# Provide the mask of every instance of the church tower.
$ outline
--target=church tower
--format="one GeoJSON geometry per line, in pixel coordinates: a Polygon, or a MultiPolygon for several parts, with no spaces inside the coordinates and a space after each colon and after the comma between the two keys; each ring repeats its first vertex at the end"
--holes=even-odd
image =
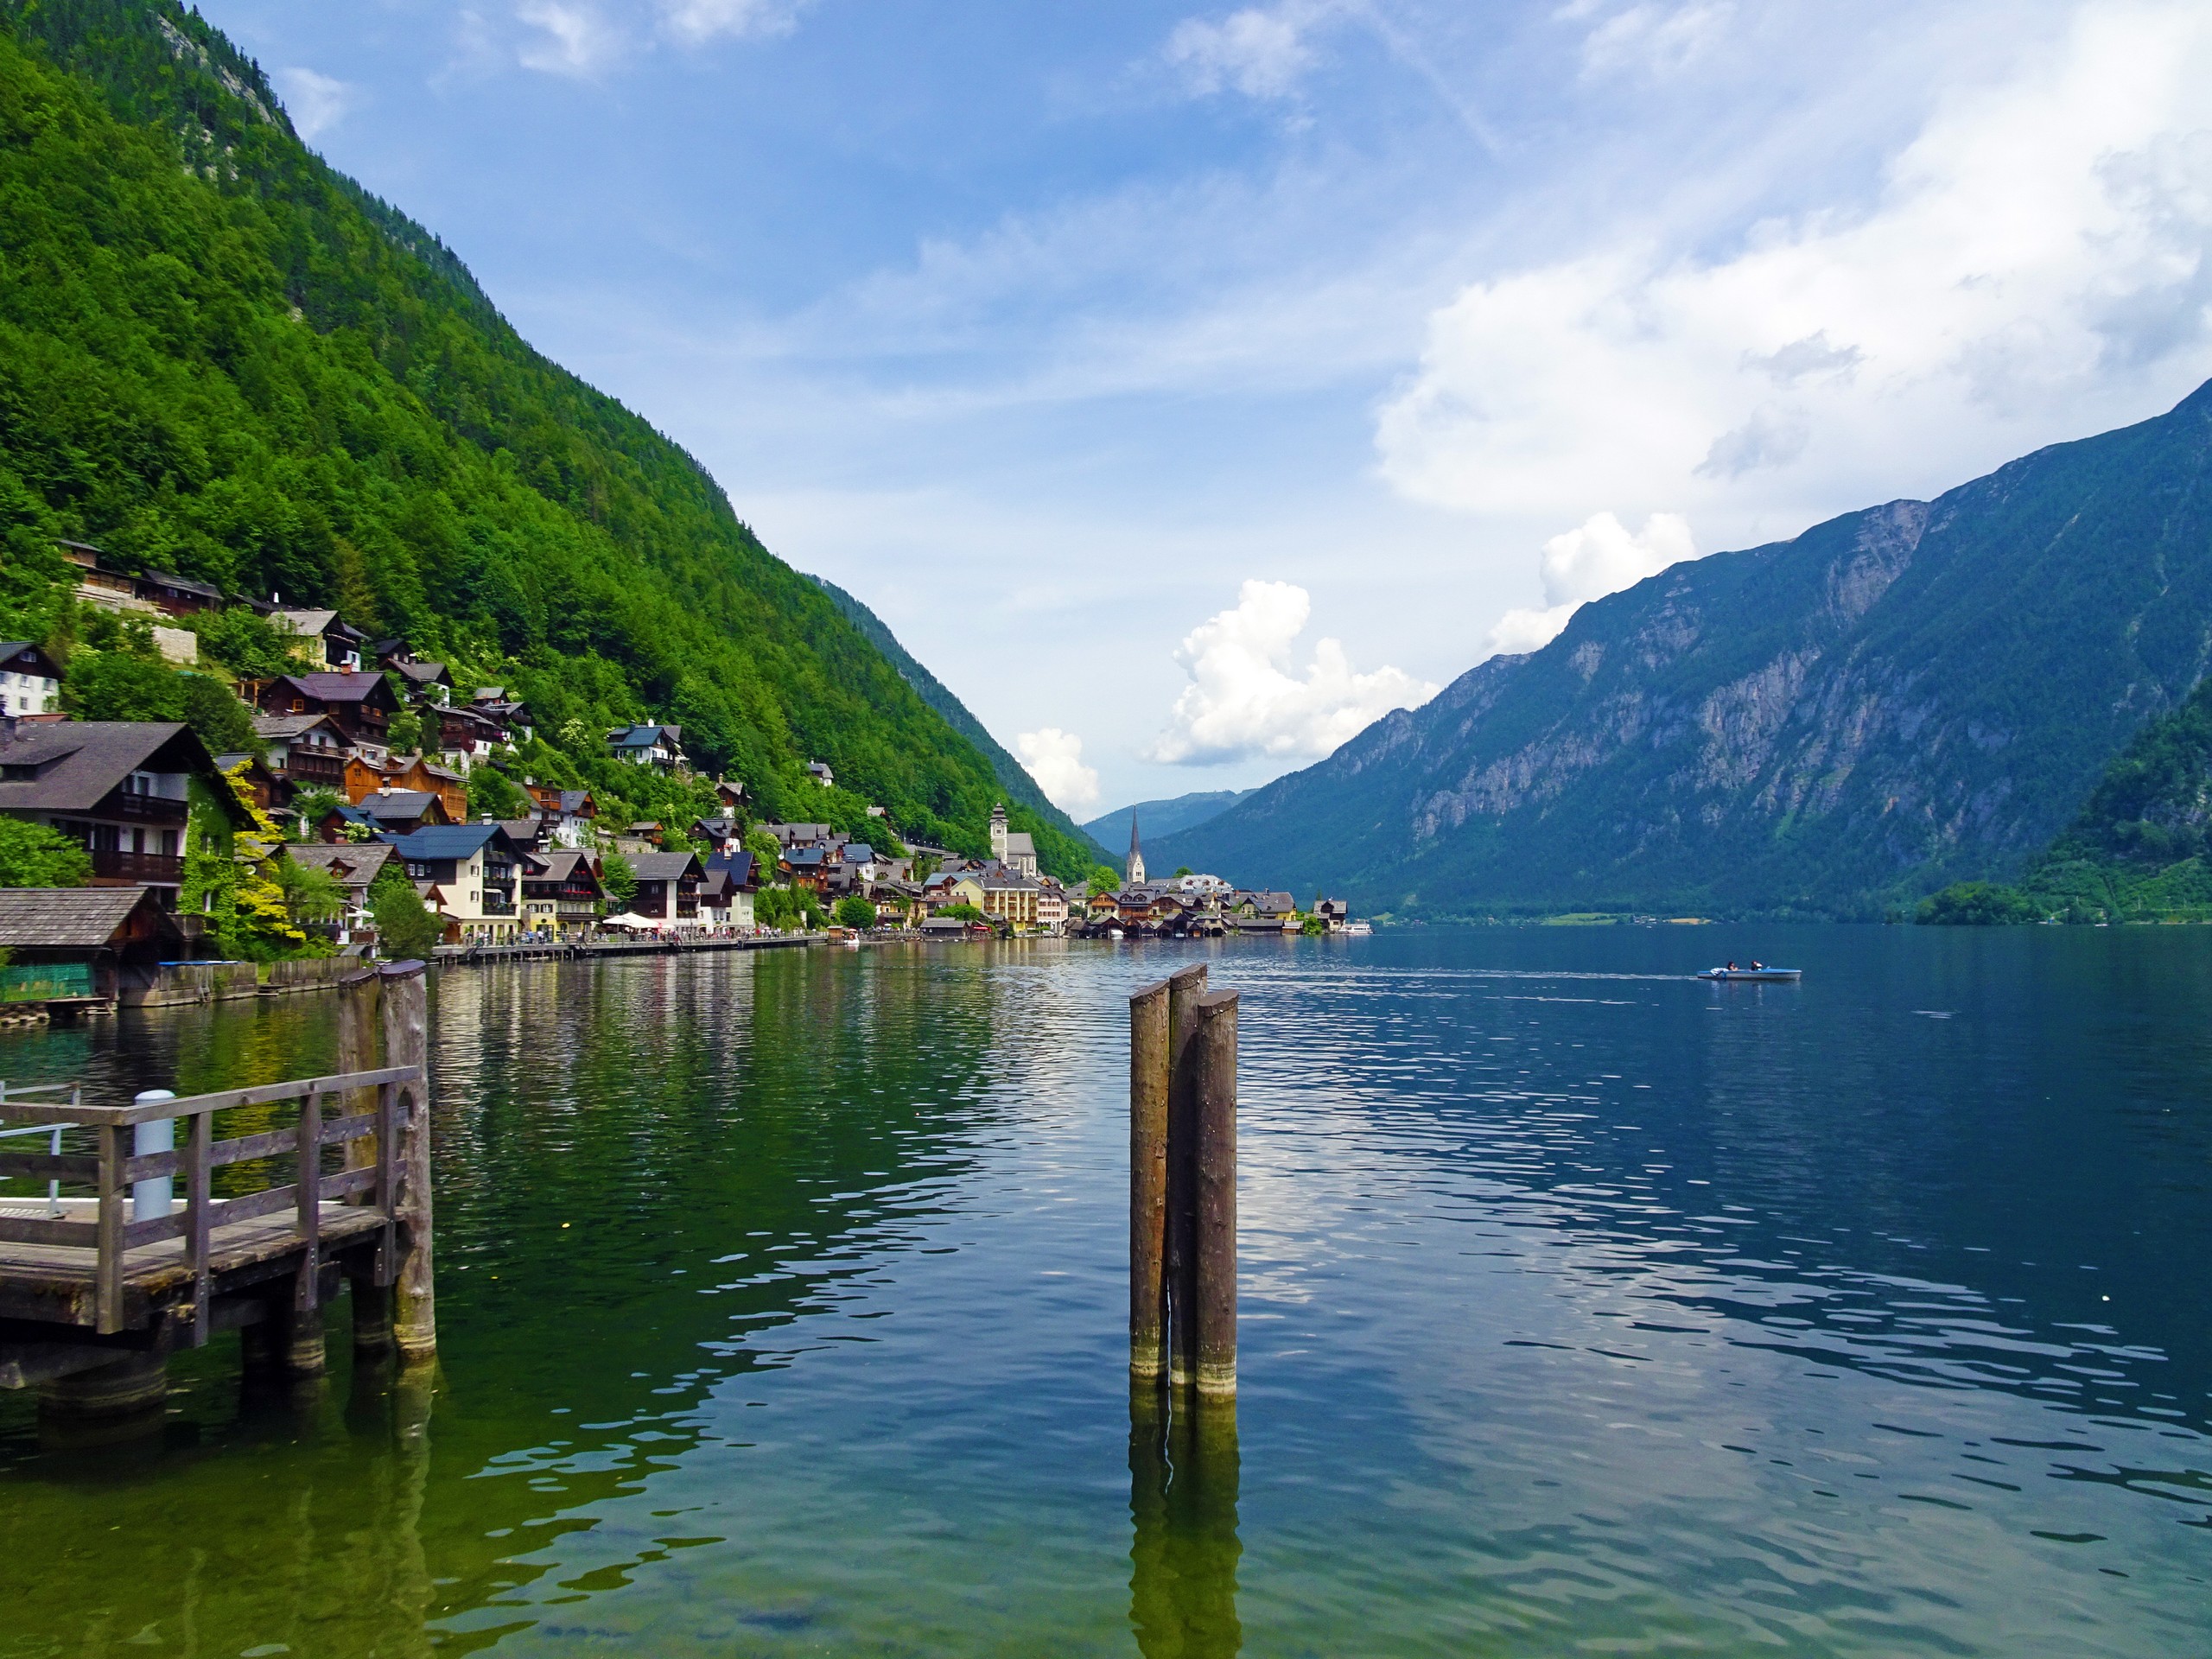
{"type": "Polygon", "coordinates": [[[989,824],[990,858],[1002,865],[1007,861],[1008,848],[1008,826],[1007,811],[1002,802],[995,804],[989,824]]]}
{"type": "Polygon", "coordinates": [[[1146,880],[1146,868],[1141,848],[1137,819],[1133,813],[1130,842],[1126,868],[1125,880],[1127,886],[1135,887],[1144,884],[1146,880]]]}

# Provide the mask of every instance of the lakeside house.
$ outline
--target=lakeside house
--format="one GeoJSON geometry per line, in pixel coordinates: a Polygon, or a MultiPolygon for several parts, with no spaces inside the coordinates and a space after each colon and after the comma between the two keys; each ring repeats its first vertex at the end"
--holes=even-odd
{"type": "Polygon", "coordinates": [[[50,826],[86,848],[91,858],[94,886],[148,887],[167,909],[175,910],[183,877],[183,842],[193,785],[196,782],[238,829],[249,827],[251,819],[196,734],[182,723],[57,721],[14,724],[0,735],[0,814],[50,826]]]}
{"type": "Polygon", "coordinates": [[[705,873],[696,855],[685,852],[640,854],[631,860],[637,883],[636,895],[629,909],[636,915],[671,927],[699,925],[699,892],[705,873]]]}
{"type": "Polygon", "coordinates": [[[607,734],[608,752],[613,758],[671,772],[688,765],[681,741],[681,727],[658,723],[638,723],[611,729],[607,734]]]}
{"type": "Polygon", "coordinates": [[[300,868],[320,869],[337,880],[346,894],[346,910],[340,925],[348,933],[373,925],[368,913],[368,891],[378,876],[400,855],[389,842],[368,841],[288,845],[284,855],[300,868]]]}
{"type": "Polygon", "coordinates": [[[384,674],[348,670],[284,676],[259,684],[251,701],[265,715],[322,715],[330,718],[348,744],[366,752],[366,757],[380,764],[388,753],[390,723],[400,710],[397,696],[384,674]]]}
{"type": "Polygon", "coordinates": [[[26,640],[0,644],[0,715],[10,719],[38,718],[60,713],[60,695],[65,672],[41,648],[26,640]]]}
{"type": "Polygon", "coordinates": [[[497,823],[480,823],[424,828],[405,836],[385,836],[404,861],[408,874],[428,900],[433,897],[447,918],[448,937],[458,942],[506,943],[520,927],[520,881],[527,856],[497,823]]]}
{"type": "Polygon", "coordinates": [[[522,877],[522,919],[524,928],[566,941],[586,938],[595,928],[606,896],[592,855],[582,849],[556,849],[533,855],[522,877]]]}
{"type": "Polygon", "coordinates": [[[162,963],[188,955],[187,926],[200,920],[196,917],[179,918],[155,888],[140,885],[93,889],[0,888],[0,948],[9,958],[0,968],[0,998],[10,1001],[78,997],[115,998],[126,988],[151,982],[162,963]]]}

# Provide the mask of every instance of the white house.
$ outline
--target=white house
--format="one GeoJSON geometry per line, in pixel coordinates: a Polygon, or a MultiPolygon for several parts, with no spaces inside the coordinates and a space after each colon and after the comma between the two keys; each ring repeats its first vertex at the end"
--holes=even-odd
{"type": "Polygon", "coordinates": [[[29,642],[0,643],[0,715],[15,717],[39,715],[60,713],[59,696],[62,671],[42,651],[29,642]]]}

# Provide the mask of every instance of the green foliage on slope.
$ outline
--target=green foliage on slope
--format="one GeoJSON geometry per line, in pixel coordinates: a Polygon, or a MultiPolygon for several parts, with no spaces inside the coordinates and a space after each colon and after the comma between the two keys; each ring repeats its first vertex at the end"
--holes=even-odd
{"type": "Polygon", "coordinates": [[[2144,727],[2113,760],[2074,821],[2012,888],[1967,883],[1933,895],[1920,920],[2023,921],[2054,917],[2069,921],[2212,920],[2212,680],[2206,680],[2176,709],[2144,727]],[[1974,914],[1960,914],[1967,885],[1993,895],[1974,914]]]}
{"type": "MultiPolygon", "coordinates": [[[[96,543],[126,568],[171,569],[239,592],[327,606],[455,664],[457,680],[504,683],[531,703],[543,742],[519,762],[550,780],[608,789],[646,810],[664,806],[649,779],[609,772],[602,730],[633,718],[680,722],[694,761],[742,777],[766,814],[861,820],[872,799],[906,833],[980,853],[998,782],[984,756],[929,708],[814,584],[766,553],[702,468],[645,423],[531,350],[436,239],[327,168],[297,141],[260,71],[176,0],[0,0],[0,632],[70,645],[66,565],[47,543],[57,535],[96,543]],[[809,758],[830,761],[843,785],[826,801],[800,770],[809,758]]],[[[1088,867],[1079,839],[1039,835],[1047,864],[1074,876],[1088,867]]]]}

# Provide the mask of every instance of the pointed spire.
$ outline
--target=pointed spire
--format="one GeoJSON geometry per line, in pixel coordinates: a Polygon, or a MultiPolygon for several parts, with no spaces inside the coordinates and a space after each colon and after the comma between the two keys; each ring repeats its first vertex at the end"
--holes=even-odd
{"type": "Polygon", "coordinates": [[[1125,871],[1125,883],[1132,887],[1142,885],[1146,879],[1145,865],[1141,848],[1138,820],[1133,811],[1131,821],[1131,840],[1125,871]]]}

